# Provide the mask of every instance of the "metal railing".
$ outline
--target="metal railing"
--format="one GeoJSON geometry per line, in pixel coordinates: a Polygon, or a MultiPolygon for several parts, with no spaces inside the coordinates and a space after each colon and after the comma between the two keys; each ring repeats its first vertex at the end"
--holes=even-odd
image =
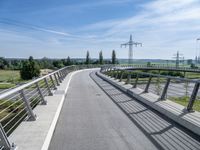
{"type": "Polygon", "coordinates": [[[53,95],[53,91],[57,89],[57,88],[67,75],[69,73],[72,71],[80,69],[89,68],[99,67],[98,65],[94,66],[95,65],[84,65],[78,66],[72,65],[74,66],[63,67],[65,68],[60,69],[42,77],[36,79],[18,87],[9,90],[0,94],[0,149],[10,150],[11,149],[15,149],[15,144],[11,144],[9,140],[8,139],[9,135],[17,128],[22,121],[26,120],[35,121],[37,117],[38,116],[35,116],[40,114],[34,114],[33,110],[38,104],[45,105],[48,103],[45,99],[44,97],[53,95]]]}
{"type": "Polygon", "coordinates": [[[101,69],[111,70],[115,69],[126,70],[143,70],[141,69],[148,70],[167,70],[176,71],[191,72],[195,72],[200,73],[200,69],[198,68],[182,67],[171,66],[165,65],[106,65],[101,69]]]}
{"type": "Polygon", "coordinates": [[[140,88],[145,93],[151,92],[159,96],[159,100],[163,100],[168,99],[176,102],[177,101],[183,102],[187,104],[186,110],[189,112],[194,112],[193,107],[195,103],[198,100],[200,100],[200,91],[199,93],[200,80],[189,79],[177,77],[167,76],[156,74],[142,72],[138,72],[133,70],[128,70],[112,68],[108,68],[102,67],[101,72],[115,79],[117,79],[120,81],[124,81],[126,85],[127,84],[131,84],[133,88],[140,88]]]}

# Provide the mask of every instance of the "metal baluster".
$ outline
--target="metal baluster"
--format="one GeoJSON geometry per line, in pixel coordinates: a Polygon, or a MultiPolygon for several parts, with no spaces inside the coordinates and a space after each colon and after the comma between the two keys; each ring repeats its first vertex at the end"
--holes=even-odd
{"type": "Polygon", "coordinates": [[[121,74],[120,81],[121,82],[123,78],[124,72],[124,70],[121,74]]]}
{"type": "Polygon", "coordinates": [[[160,98],[160,100],[165,100],[167,92],[171,79],[169,78],[168,78],[164,88],[162,92],[162,94],[160,98]]]}
{"type": "Polygon", "coordinates": [[[199,82],[197,82],[194,87],[192,94],[190,98],[190,100],[187,107],[187,111],[191,112],[192,110],[193,112],[193,106],[197,96],[200,84],[199,82]]]}
{"type": "Polygon", "coordinates": [[[58,79],[56,75],[56,73],[54,73],[54,76],[58,87],[60,85],[58,79]]]}
{"type": "Polygon", "coordinates": [[[152,77],[153,76],[150,76],[147,84],[144,91],[146,93],[148,93],[149,87],[151,83],[152,77]]]}
{"type": "Polygon", "coordinates": [[[30,103],[25,94],[23,88],[20,92],[23,100],[25,104],[25,105],[29,118],[30,121],[35,121],[36,119],[36,115],[34,114],[30,105],[30,103]]]}
{"type": "Polygon", "coordinates": [[[127,81],[126,84],[130,84],[131,76],[130,72],[127,77],[127,81]]]}
{"type": "Polygon", "coordinates": [[[44,96],[42,92],[38,83],[37,81],[35,84],[39,94],[40,94],[41,99],[42,103],[40,104],[46,105],[47,103],[44,98],[44,96]]]}
{"type": "Polygon", "coordinates": [[[16,146],[13,144],[11,145],[5,132],[0,122],[0,146],[4,147],[2,148],[6,150],[11,150],[15,148],[16,146]]]}
{"type": "Polygon", "coordinates": [[[55,91],[57,88],[54,82],[52,75],[50,75],[50,78],[54,88],[55,91]]]}
{"type": "Polygon", "coordinates": [[[138,81],[139,77],[139,73],[137,73],[134,85],[133,84],[133,88],[136,88],[137,86],[138,81]]]}
{"type": "Polygon", "coordinates": [[[62,81],[60,76],[58,72],[55,74],[57,74],[59,82],[61,83],[62,81]]]}
{"type": "Polygon", "coordinates": [[[50,96],[52,96],[53,95],[50,88],[48,83],[47,78],[44,78],[44,80],[46,84],[46,86],[48,90],[50,96]]]}
{"type": "Polygon", "coordinates": [[[64,78],[62,72],[63,71],[58,71],[58,73],[60,77],[61,81],[65,79],[64,78]]]}

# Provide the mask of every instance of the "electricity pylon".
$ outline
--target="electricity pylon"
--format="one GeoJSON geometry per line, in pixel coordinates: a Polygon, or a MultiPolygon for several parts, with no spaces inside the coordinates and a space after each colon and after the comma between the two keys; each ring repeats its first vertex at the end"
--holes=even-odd
{"type": "Polygon", "coordinates": [[[198,64],[200,63],[200,55],[199,48],[198,43],[199,45],[200,38],[197,38],[196,41],[196,50],[195,63],[198,64]]]}
{"type": "Polygon", "coordinates": [[[176,64],[176,68],[180,68],[179,67],[180,62],[184,62],[184,58],[182,53],[181,55],[178,50],[176,54],[175,53],[173,58],[175,58],[176,64]]]}
{"type": "Polygon", "coordinates": [[[133,59],[133,45],[137,47],[138,45],[141,46],[142,46],[142,43],[134,42],[132,39],[132,35],[130,35],[130,39],[129,42],[122,44],[121,43],[121,47],[125,46],[126,49],[126,46],[129,46],[129,58],[128,63],[131,64],[133,59]]]}

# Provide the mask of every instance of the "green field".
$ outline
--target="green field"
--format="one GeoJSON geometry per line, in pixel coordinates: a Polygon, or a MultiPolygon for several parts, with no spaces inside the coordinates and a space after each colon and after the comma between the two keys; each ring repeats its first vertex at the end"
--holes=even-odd
{"type": "MultiPolygon", "coordinates": [[[[187,106],[189,102],[189,97],[181,97],[177,98],[173,97],[175,98],[170,98],[170,100],[174,102],[184,106],[187,107],[187,106]]],[[[200,111],[200,100],[196,100],[194,104],[193,109],[196,111],[200,111]]]]}
{"type": "Polygon", "coordinates": [[[18,83],[21,81],[20,76],[20,75],[19,71],[9,70],[0,70],[0,89],[7,89],[13,87],[18,83]]]}
{"type": "Polygon", "coordinates": [[[186,78],[193,79],[200,79],[200,73],[196,73],[188,72],[186,74],[186,78]]]}
{"type": "Polygon", "coordinates": [[[11,70],[0,70],[0,82],[14,82],[12,83],[17,82],[20,80],[20,75],[19,71],[11,70]]]}

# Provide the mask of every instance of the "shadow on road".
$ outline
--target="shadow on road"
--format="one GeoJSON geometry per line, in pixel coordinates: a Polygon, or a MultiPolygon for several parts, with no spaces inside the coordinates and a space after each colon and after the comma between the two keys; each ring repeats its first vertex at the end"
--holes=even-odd
{"type": "Polygon", "coordinates": [[[148,106],[132,98],[118,89],[107,82],[96,76],[95,72],[94,72],[90,74],[91,77],[99,86],[113,101],[132,121],[151,141],[158,149],[171,150],[175,149],[182,150],[190,149],[195,150],[200,150],[200,137],[192,133],[188,130],[179,125],[173,121],[162,115],[148,106]]]}

